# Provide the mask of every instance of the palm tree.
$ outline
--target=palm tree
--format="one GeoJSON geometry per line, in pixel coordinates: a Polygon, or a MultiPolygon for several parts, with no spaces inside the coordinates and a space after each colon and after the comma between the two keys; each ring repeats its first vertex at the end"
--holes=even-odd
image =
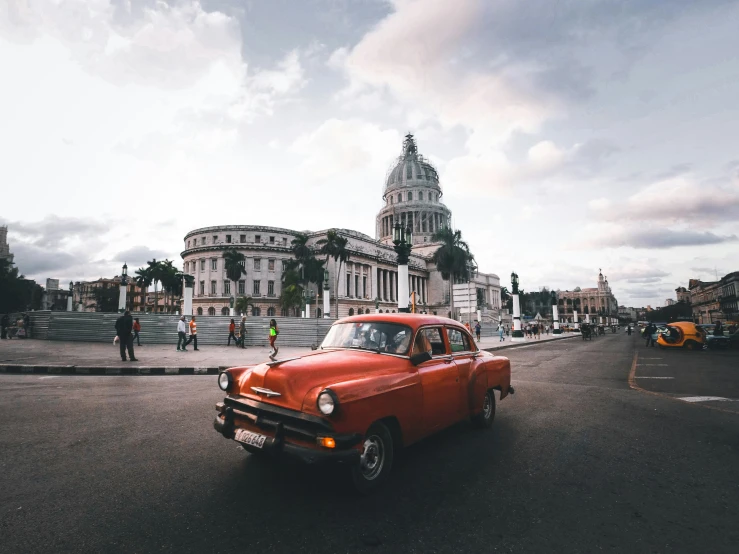
{"type": "Polygon", "coordinates": [[[250,296],[243,296],[243,295],[236,298],[235,303],[235,308],[234,308],[237,313],[244,314],[248,313],[248,308],[253,305],[253,298],[250,296]]]}
{"type": "Polygon", "coordinates": [[[158,313],[158,285],[161,280],[162,274],[162,262],[159,262],[155,259],[147,262],[148,267],[153,284],[155,289],[154,294],[155,298],[154,303],[154,313],[158,313]]]}
{"type": "Polygon", "coordinates": [[[237,251],[236,249],[231,248],[224,251],[224,260],[227,278],[232,281],[232,293],[236,298],[237,290],[237,282],[246,272],[244,267],[245,257],[242,253],[237,251]]]}
{"type": "Polygon", "coordinates": [[[149,268],[140,268],[136,270],[134,280],[141,289],[142,297],[141,305],[142,307],[142,311],[146,312],[146,293],[151,285],[152,281],[151,272],[149,268]]]}
{"type": "Polygon", "coordinates": [[[471,253],[468,244],[462,240],[461,231],[455,231],[445,227],[433,233],[432,241],[441,243],[440,247],[434,252],[432,259],[444,280],[448,279],[450,284],[450,306],[452,317],[454,317],[453,286],[456,280],[468,281],[473,271],[474,257],[471,253]]]}
{"type": "Polygon", "coordinates": [[[342,236],[338,236],[335,241],[334,251],[332,255],[336,265],[337,260],[338,262],[338,268],[336,272],[336,291],[335,295],[336,301],[336,318],[339,319],[339,305],[338,300],[339,284],[341,281],[341,267],[342,263],[346,263],[350,257],[350,253],[347,247],[348,239],[342,236]]]}
{"type": "Polygon", "coordinates": [[[288,310],[302,306],[303,292],[303,288],[301,285],[301,277],[297,270],[297,264],[293,267],[288,267],[282,275],[282,282],[281,293],[279,299],[279,303],[282,308],[288,310]]]}
{"type": "Polygon", "coordinates": [[[172,261],[168,259],[161,263],[161,273],[160,278],[163,289],[165,293],[165,305],[167,313],[171,313],[173,305],[173,297],[179,283],[178,271],[174,266],[172,261]],[[167,301],[169,298],[169,304],[167,301]]]}

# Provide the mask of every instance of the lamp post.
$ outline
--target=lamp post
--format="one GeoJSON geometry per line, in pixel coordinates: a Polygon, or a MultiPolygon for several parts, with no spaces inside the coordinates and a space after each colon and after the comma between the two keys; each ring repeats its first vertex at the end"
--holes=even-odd
{"type": "Polygon", "coordinates": [[[562,333],[560,326],[557,301],[557,296],[556,291],[552,290],[551,293],[552,313],[553,323],[553,335],[558,335],[562,333]]]}
{"type": "Polygon", "coordinates": [[[408,268],[409,258],[412,247],[412,230],[410,227],[404,228],[399,223],[395,223],[393,230],[394,231],[393,238],[394,249],[398,257],[398,312],[409,312],[408,304],[409,302],[409,283],[408,268]]]}
{"type": "Polygon", "coordinates": [[[329,277],[329,273],[327,269],[325,269],[324,272],[323,300],[323,318],[325,319],[330,317],[330,296],[329,277]]]}
{"type": "Polygon", "coordinates": [[[193,315],[193,308],[192,304],[193,296],[193,291],[195,278],[191,275],[183,274],[183,308],[182,315],[189,316],[193,315]]]}
{"type": "Polygon", "coordinates": [[[121,312],[125,311],[126,307],[127,293],[128,278],[127,271],[127,264],[124,262],[122,269],[121,279],[119,289],[119,300],[118,311],[121,312]]]}
{"type": "Polygon", "coordinates": [[[511,273],[512,293],[513,315],[513,331],[511,337],[511,342],[517,342],[524,341],[524,335],[521,329],[521,316],[519,298],[519,290],[518,286],[519,282],[518,275],[514,272],[511,273]]]}
{"type": "Polygon", "coordinates": [[[315,296],[315,292],[308,289],[304,289],[302,293],[303,298],[305,306],[304,318],[310,318],[310,304],[315,296]]]}
{"type": "Polygon", "coordinates": [[[72,311],[73,309],[73,283],[74,282],[70,281],[69,286],[69,295],[67,301],[67,311],[72,311]]]}

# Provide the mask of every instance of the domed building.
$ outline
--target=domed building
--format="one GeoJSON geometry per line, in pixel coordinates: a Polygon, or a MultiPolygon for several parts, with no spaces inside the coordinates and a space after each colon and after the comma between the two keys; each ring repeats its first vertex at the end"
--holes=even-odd
{"type": "MultiPolygon", "coordinates": [[[[339,265],[332,260],[328,263],[331,317],[340,317],[376,311],[391,313],[397,311],[398,279],[397,255],[392,246],[392,230],[396,222],[413,229],[413,247],[409,262],[409,291],[416,293],[418,311],[450,316],[449,282],[444,280],[430,259],[439,245],[432,242],[433,233],[440,228],[451,226],[451,213],[441,200],[443,194],[437,171],[429,161],[419,154],[414,137],[408,133],[403,143],[401,153],[388,172],[382,198],[383,205],[376,217],[376,237],[372,238],[361,232],[345,229],[334,229],[338,234],[347,239],[348,261],[339,265]]],[[[292,258],[291,241],[300,234],[308,235],[308,246],[319,249],[319,241],[327,236],[328,229],[319,231],[298,231],[275,227],[246,225],[224,225],[191,230],[184,238],[183,271],[194,278],[193,315],[228,315],[230,296],[251,296],[253,301],[252,316],[293,317],[300,315],[300,308],[284,309],[280,304],[282,277],[287,261],[292,258]],[[245,273],[235,285],[228,280],[225,270],[224,251],[234,248],[245,256],[245,273]]],[[[471,280],[469,291],[480,299],[482,320],[497,321],[500,313],[500,282],[497,275],[478,273],[471,280]]],[[[321,295],[315,284],[310,286],[318,298],[311,316],[323,317],[321,295]]]]}
{"type": "Polygon", "coordinates": [[[387,175],[383,197],[384,207],[378,212],[376,227],[376,238],[386,244],[392,244],[393,224],[400,223],[402,227],[413,229],[413,243],[429,243],[434,232],[444,227],[451,227],[451,212],[441,201],[443,193],[440,184],[438,174],[434,166],[419,153],[413,136],[409,134],[405,137],[402,153],[393,165],[387,175]]]}

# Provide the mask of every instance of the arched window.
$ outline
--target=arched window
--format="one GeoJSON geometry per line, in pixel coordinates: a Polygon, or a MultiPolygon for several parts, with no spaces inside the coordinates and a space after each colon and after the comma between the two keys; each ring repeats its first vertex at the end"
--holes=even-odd
{"type": "Polygon", "coordinates": [[[198,307],[197,310],[197,314],[198,316],[202,316],[203,314],[203,309],[200,307],[198,307]]]}
{"type": "Polygon", "coordinates": [[[399,203],[402,202],[402,193],[399,193],[397,197],[397,200],[399,203]]]}
{"type": "Polygon", "coordinates": [[[412,197],[412,192],[408,192],[407,196],[407,200],[410,201],[412,201],[413,195],[412,197]]]}
{"type": "Polygon", "coordinates": [[[395,310],[392,310],[392,313],[395,313],[395,310]]]}
{"type": "Polygon", "coordinates": [[[353,316],[354,314],[354,309],[352,308],[350,308],[348,314],[349,316],[353,316]]]}
{"type": "Polygon", "coordinates": [[[450,318],[451,318],[451,312],[448,312],[448,313],[447,317],[450,318]]]}
{"type": "Polygon", "coordinates": [[[253,306],[252,309],[252,316],[257,317],[261,315],[261,310],[259,307],[253,306]]]}
{"type": "Polygon", "coordinates": [[[433,315],[437,315],[437,311],[433,311],[433,315]]]}
{"type": "Polygon", "coordinates": [[[269,307],[267,311],[267,316],[270,317],[274,317],[275,315],[275,308],[273,307],[269,307]]]}
{"type": "Polygon", "coordinates": [[[221,315],[228,316],[229,314],[229,308],[227,307],[223,307],[221,310],[221,315]]]}
{"type": "Polygon", "coordinates": [[[363,309],[361,308],[359,308],[357,312],[358,315],[363,315],[363,309]]]}
{"type": "Polygon", "coordinates": [[[316,311],[316,318],[319,318],[319,320],[322,316],[322,312],[320,308],[317,308],[316,311]]]}
{"type": "Polygon", "coordinates": [[[281,311],[281,317],[288,317],[288,309],[284,308],[282,308],[281,311]]]}
{"type": "Polygon", "coordinates": [[[209,316],[213,316],[216,315],[216,309],[213,307],[209,307],[208,310],[208,314],[209,316]]]}

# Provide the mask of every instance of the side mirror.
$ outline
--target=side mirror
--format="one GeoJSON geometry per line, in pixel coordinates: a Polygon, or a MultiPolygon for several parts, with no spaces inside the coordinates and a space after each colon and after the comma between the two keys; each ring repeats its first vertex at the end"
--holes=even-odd
{"type": "Polygon", "coordinates": [[[415,366],[417,366],[423,363],[432,359],[431,354],[427,351],[422,352],[411,356],[410,359],[411,363],[415,366]]]}

